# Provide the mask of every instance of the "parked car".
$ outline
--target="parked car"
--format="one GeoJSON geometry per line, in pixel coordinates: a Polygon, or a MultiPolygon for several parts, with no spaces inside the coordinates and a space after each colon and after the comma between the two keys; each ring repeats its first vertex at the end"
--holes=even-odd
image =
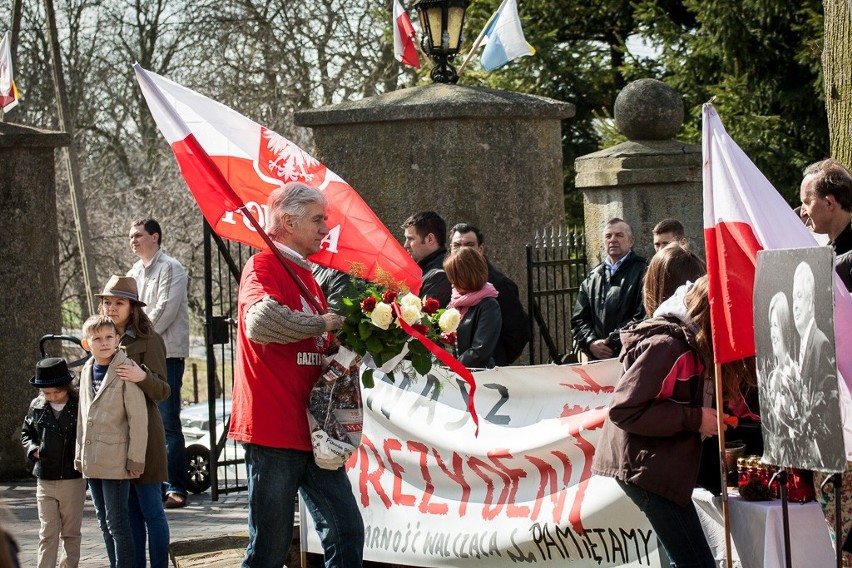
{"type": "MultiPolygon", "coordinates": [[[[194,442],[209,433],[209,415],[208,402],[205,401],[188,406],[181,411],[180,417],[182,426],[182,430],[187,444],[194,442]]],[[[215,403],[216,411],[217,432],[220,431],[218,425],[224,424],[225,420],[230,416],[232,402],[230,398],[225,398],[224,402],[218,399],[215,403]]]]}
{"type": "MultiPolygon", "coordinates": [[[[194,493],[205,492],[211,485],[210,467],[211,459],[211,448],[209,426],[209,410],[207,401],[185,407],[181,412],[181,422],[186,444],[186,459],[188,490],[194,493]]],[[[231,409],[231,398],[215,401],[216,415],[216,437],[220,436],[230,415],[231,409]]],[[[218,471],[218,478],[246,480],[245,463],[240,464],[220,465],[218,471]]],[[[229,460],[244,460],[244,453],[242,446],[229,441],[225,445],[224,450],[219,457],[219,462],[229,460]]]]}

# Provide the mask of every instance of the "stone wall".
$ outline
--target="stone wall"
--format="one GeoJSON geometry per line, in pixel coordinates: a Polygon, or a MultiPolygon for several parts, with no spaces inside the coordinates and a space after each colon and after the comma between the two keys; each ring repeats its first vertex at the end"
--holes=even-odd
{"type": "Polygon", "coordinates": [[[683,104],[678,94],[662,82],[652,79],[641,79],[627,85],[617,97],[614,110],[617,127],[629,140],[623,143],[579,158],[575,161],[577,189],[583,192],[587,256],[590,269],[601,262],[605,255],[602,234],[606,222],[613,217],[622,218],[632,226],[636,240],[633,250],[647,258],[654,254],[652,229],[662,219],[675,218],[682,222],[691,250],[704,258],[701,146],[682,143],[673,139],[681,127],[684,117],[683,104]]]}
{"type": "Polygon", "coordinates": [[[26,475],[25,456],[20,441],[21,426],[29,404],[38,391],[28,383],[39,357],[38,339],[46,333],[61,333],[61,316],[59,292],[59,261],[57,215],[55,193],[54,148],[68,143],[67,135],[40,131],[0,122],[0,209],[4,216],[0,239],[0,263],[3,283],[0,287],[0,331],[0,375],[2,382],[2,394],[0,398],[0,479],[15,479],[26,475]]]}
{"type": "Polygon", "coordinates": [[[603,260],[604,252],[602,234],[605,223],[613,217],[623,218],[632,226],[636,240],[634,251],[647,258],[654,254],[652,229],[663,218],[674,217],[683,223],[691,250],[704,258],[701,162],[701,146],[671,141],[630,141],[576,159],[576,186],[583,192],[587,258],[590,269],[603,260]]]}

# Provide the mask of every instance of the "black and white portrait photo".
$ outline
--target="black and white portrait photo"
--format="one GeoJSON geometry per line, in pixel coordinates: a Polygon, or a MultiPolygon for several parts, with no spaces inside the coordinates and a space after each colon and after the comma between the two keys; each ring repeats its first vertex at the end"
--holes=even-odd
{"type": "Polygon", "coordinates": [[[757,368],[764,447],[763,461],[775,465],[830,472],[845,471],[846,462],[843,439],[835,354],[833,303],[833,252],[828,246],[811,248],[763,251],[758,254],[754,296],[754,310],[757,368]]]}

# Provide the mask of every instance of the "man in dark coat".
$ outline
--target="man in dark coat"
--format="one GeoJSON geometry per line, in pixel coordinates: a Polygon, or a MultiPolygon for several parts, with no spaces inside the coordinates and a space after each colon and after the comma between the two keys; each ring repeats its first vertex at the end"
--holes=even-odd
{"type": "Polygon", "coordinates": [[[607,253],[604,262],[593,269],[581,285],[571,320],[573,338],[578,346],[592,359],[606,359],[618,356],[621,350],[620,329],[645,318],[642,288],[647,265],[646,260],[631,251],[635,241],[631,227],[621,218],[612,218],[605,226],[603,238],[607,253]]]}
{"type": "MultiPolygon", "coordinates": [[[[488,270],[488,280],[498,291],[497,301],[500,307],[502,321],[499,340],[493,356],[497,366],[505,366],[510,365],[518,359],[530,338],[530,330],[529,319],[521,304],[518,287],[515,282],[495,268],[491,262],[486,259],[488,270]]],[[[451,252],[456,252],[459,248],[468,246],[476,248],[479,252],[484,254],[485,247],[483,235],[477,227],[466,223],[457,223],[450,231],[450,243],[451,252]]]]}
{"type": "Polygon", "coordinates": [[[442,307],[446,307],[450,300],[452,289],[443,268],[443,262],[447,252],[445,246],[447,233],[445,220],[437,213],[433,211],[424,211],[413,214],[401,225],[405,232],[404,248],[421,268],[422,272],[422,283],[419,295],[437,299],[442,307]]]}

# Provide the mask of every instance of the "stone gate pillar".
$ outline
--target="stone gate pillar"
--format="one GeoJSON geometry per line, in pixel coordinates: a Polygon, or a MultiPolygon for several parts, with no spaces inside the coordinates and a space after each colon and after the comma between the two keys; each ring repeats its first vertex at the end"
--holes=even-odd
{"type": "Polygon", "coordinates": [[[0,479],[15,479],[26,475],[24,451],[20,443],[20,429],[29,404],[38,391],[28,383],[39,357],[38,339],[46,333],[60,333],[62,324],[59,287],[59,251],[55,189],[54,148],[69,144],[68,134],[43,131],[27,127],[0,122],[0,209],[3,213],[3,227],[0,231],[0,264],[3,282],[0,286],[0,370],[3,391],[0,397],[0,479]]]}
{"type": "Polygon", "coordinates": [[[574,105],[546,98],[496,90],[440,84],[432,84],[399,90],[374,97],[295,113],[296,124],[313,128],[315,146],[313,155],[353,186],[394,234],[402,241],[401,225],[410,214],[423,210],[434,210],[444,217],[449,228],[457,222],[468,222],[483,230],[489,259],[520,286],[522,303],[526,304],[525,244],[531,241],[537,229],[559,223],[564,219],[561,120],[574,115],[574,105]]]}
{"type": "Polygon", "coordinates": [[[617,97],[614,112],[617,126],[629,141],[576,159],[576,188],[583,192],[587,258],[590,269],[602,261],[605,254],[601,235],[606,221],[614,217],[623,218],[632,226],[636,240],[634,248],[639,255],[649,258],[654,254],[652,228],[662,219],[673,216],[682,222],[692,250],[704,258],[701,146],[681,143],[673,139],[682,125],[684,113],[682,100],[676,92],[662,82],[652,79],[641,79],[627,85],[617,97]]]}

